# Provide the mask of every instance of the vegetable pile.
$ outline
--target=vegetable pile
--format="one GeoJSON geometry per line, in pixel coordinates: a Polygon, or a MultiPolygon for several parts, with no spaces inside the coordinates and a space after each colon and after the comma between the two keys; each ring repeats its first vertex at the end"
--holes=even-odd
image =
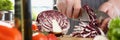
{"type": "Polygon", "coordinates": [[[108,27],[109,25],[108,29],[109,28],[107,35],[109,39],[110,40],[120,40],[120,17],[116,17],[118,18],[115,18],[111,20],[110,21],[108,27]]]}
{"type": "Polygon", "coordinates": [[[11,10],[15,7],[13,7],[13,3],[9,0],[0,0],[0,10],[11,10]]]}
{"type": "Polygon", "coordinates": [[[0,23],[0,40],[22,40],[22,36],[20,32],[19,33],[19,29],[18,31],[17,28],[10,27],[13,26],[8,24],[10,23],[1,22],[0,20],[1,25],[0,23]]]}
{"type": "Polygon", "coordinates": [[[51,33],[46,35],[42,33],[36,33],[38,34],[34,34],[32,37],[32,40],[58,40],[56,36],[55,35],[51,33]]]}

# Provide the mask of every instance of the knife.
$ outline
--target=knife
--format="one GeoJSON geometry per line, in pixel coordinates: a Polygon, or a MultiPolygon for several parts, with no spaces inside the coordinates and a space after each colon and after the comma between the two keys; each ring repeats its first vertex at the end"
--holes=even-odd
{"type": "MultiPolygon", "coordinates": [[[[80,15],[79,16],[77,19],[72,18],[72,20],[77,21],[86,21],[86,22],[90,20],[88,15],[86,11],[87,10],[82,9],[82,14],[80,15]]],[[[101,21],[104,19],[109,17],[107,13],[97,10],[93,9],[95,10],[93,10],[96,15],[98,20],[101,21]]]]}

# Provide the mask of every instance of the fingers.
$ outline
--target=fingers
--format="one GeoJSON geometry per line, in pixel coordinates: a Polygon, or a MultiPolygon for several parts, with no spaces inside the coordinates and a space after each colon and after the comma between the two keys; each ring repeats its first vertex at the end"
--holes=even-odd
{"type": "Polygon", "coordinates": [[[57,4],[58,11],[62,13],[63,14],[65,14],[66,8],[66,4],[67,6],[66,1],[67,0],[57,0],[56,4],[57,4]]]}
{"type": "Polygon", "coordinates": [[[56,0],[56,6],[59,12],[60,12],[61,6],[60,8],[61,2],[62,1],[56,0]]]}
{"type": "Polygon", "coordinates": [[[103,21],[100,27],[102,30],[103,30],[107,28],[107,25],[109,21],[111,18],[107,18],[104,20],[103,21]]]}
{"type": "Polygon", "coordinates": [[[57,0],[57,5],[58,11],[59,11],[63,14],[67,16],[69,18],[78,18],[81,6],[81,1],[79,0],[57,0]]]}
{"type": "Polygon", "coordinates": [[[112,15],[109,15],[110,13],[110,9],[111,11],[112,4],[111,4],[108,2],[104,3],[104,4],[100,6],[99,10],[104,12],[108,14],[110,17],[112,15]]]}
{"type": "Polygon", "coordinates": [[[102,4],[99,9],[99,10],[105,12],[106,14],[112,5],[110,3],[106,2],[107,3],[102,4]]]}
{"type": "Polygon", "coordinates": [[[80,12],[81,6],[81,1],[79,0],[75,0],[74,3],[74,8],[72,18],[78,18],[80,12]]]}
{"type": "Polygon", "coordinates": [[[61,13],[65,15],[66,15],[66,5],[63,5],[63,8],[61,9],[61,13]]]}
{"type": "Polygon", "coordinates": [[[62,13],[66,15],[67,4],[66,0],[65,0],[63,4],[65,4],[61,6],[63,6],[62,13]]]}
{"type": "Polygon", "coordinates": [[[104,20],[103,21],[100,27],[106,35],[107,32],[108,30],[108,23],[111,18],[107,18],[104,20]]]}
{"type": "Polygon", "coordinates": [[[114,18],[118,15],[114,14],[116,13],[114,7],[112,5],[110,9],[109,9],[107,14],[111,17],[109,18],[114,18]]]}
{"type": "Polygon", "coordinates": [[[105,3],[101,6],[100,7],[100,11],[102,11],[106,13],[111,17],[109,18],[114,18],[118,16],[119,16],[120,11],[117,6],[112,4],[113,3],[107,2],[105,3]]]}
{"type": "Polygon", "coordinates": [[[66,15],[70,18],[72,18],[72,13],[74,0],[67,0],[67,6],[66,15]]]}

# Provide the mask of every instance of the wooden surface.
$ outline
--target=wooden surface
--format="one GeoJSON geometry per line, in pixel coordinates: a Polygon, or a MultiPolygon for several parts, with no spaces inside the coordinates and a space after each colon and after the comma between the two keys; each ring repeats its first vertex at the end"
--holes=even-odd
{"type": "Polygon", "coordinates": [[[72,37],[69,35],[65,35],[58,37],[58,40],[93,40],[93,38],[80,38],[72,37]]]}
{"type": "Polygon", "coordinates": [[[58,38],[58,40],[93,40],[93,38],[80,38],[68,37],[69,38],[64,37],[62,38],[58,38]]]}

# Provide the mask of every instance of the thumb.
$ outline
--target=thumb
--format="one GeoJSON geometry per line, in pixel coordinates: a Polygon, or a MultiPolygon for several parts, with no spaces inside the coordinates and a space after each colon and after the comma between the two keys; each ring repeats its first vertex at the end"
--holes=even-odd
{"type": "Polygon", "coordinates": [[[105,34],[107,32],[108,28],[107,26],[109,21],[111,18],[108,18],[104,19],[101,25],[100,26],[100,27],[103,31],[105,34]]]}

